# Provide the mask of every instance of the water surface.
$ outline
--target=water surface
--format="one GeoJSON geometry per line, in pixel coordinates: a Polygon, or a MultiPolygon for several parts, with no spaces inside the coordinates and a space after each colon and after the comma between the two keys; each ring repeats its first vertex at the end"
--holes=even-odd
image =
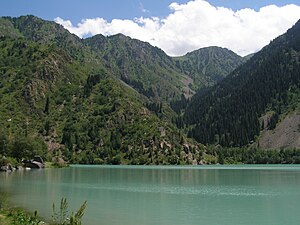
{"type": "Polygon", "coordinates": [[[38,210],[39,214],[47,218],[52,214],[52,202],[58,203],[63,196],[69,200],[70,211],[77,210],[86,199],[88,204],[84,218],[84,225],[179,225],[260,225],[287,225],[300,224],[300,166],[218,166],[184,167],[105,166],[71,166],[70,168],[37,170],[10,173],[0,173],[0,190],[8,192],[12,203],[32,210],[38,210]]]}

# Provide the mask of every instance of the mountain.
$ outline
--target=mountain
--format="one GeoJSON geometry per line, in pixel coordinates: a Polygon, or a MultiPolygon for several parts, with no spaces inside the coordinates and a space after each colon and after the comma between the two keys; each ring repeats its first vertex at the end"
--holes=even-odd
{"type": "Polygon", "coordinates": [[[182,57],[171,58],[160,49],[149,44],[120,34],[108,37],[102,35],[98,35],[82,40],[75,35],[70,33],[60,25],[50,21],[46,21],[34,16],[30,15],[16,18],[5,17],[0,20],[1,31],[7,36],[16,37],[22,37],[37,43],[56,46],[63,49],[69,56],[78,61],[87,63],[93,67],[101,67],[110,71],[109,73],[115,76],[147,97],[153,102],[165,102],[169,103],[175,99],[179,100],[182,93],[189,97],[197,90],[203,87],[211,86],[224,77],[239,65],[244,62],[243,58],[226,49],[215,47],[210,47],[197,50],[182,57]]]}
{"type": "MultiPolygon", "coordinates": [[[[300,52],[300,20],[289,30],[283,35],[275,39],[267,46],[253,56],[244,64],[239,67],[219,83],[208,90],[197,93],[193,98],[186,111],[184,119],[190,128],[189,135],[202,143],[218,143],[224,146],[242,146],[256,141],[259,146],[259,138],[262,130],[272,130],[276,128],[280,122],[285,120],[286,116],[299,112],[300,102],[300,62],[299,58],[300,52]]],[[[300,137],[298,128],[296,138],[300,137]]],[[[290,146],[279,145],[276,147],[288,147],[290,146]]]]}
{"type": "Polygon", "coordinates": [[[246,61],[242,57],[227,49],[219,47],[206,47],[186,54],[185,56],[175,58],[177,67],[186,75],[193,79],[192,89],[197,90],[202,88],[206,88],[212,86],[225,77],[231,72],[246,61]]]}
{"type": "Polygon", "coordinates": [[[261,133],[257,143],[258,146],[264,149],[297,148],[299,148],[300,144],[300,114],[298,109],[297,111],[288,113],[289,114],[285,116],[281,116],[281,118],[274,129],[268,129],[268,127],[265,127],[261,133]]]}
{"type": "Polygon", "coordinates": [[[247,61],[252,58],[255,54],[256,53],[251,53],[253,54],[249,54],[243,57],[244,61],[247,61]]]}
{"type": "Polygon", "coordinates": [[[59,157],[74,163],[140,164],[173,164],[198,162],[202,159],[198,147],[193,141],[188,139],[166,117],[173,113],[167,103],[171,97],[181,96],[181,75],[171,58],[166,55],[159,49],[142,42],[120,35],[107,38],[100,36],[83,40],[70,33],[61,26],[53,22],[46,21],[33,16],[23,16],[18,18],[5,17],[0,19],[0,60],[0,116],[2,125],[0,131],[0,155],[12,156],[20,160],[38,154],[49,159],[59,157]]]}
{"type": "Polygon", "coordinates": [[[85,62],[94,67],[100,67],[109,70],[109,73],[120,79],[150,99],[155,102],[169,102],[171,99],[180,97],[183,84],[183,76],[177,68],[173,59],[165,54],[161,49],[154,47],[147,43],[136,40],[120,34],[109,37],[105,37],[101,35],[97,35],[93,37],[82,40],[75,35],[71,34],[60,25],[53,22],[43,20],[34,16],[24,16],[17,18],[5,18],[1,19],[6,23],[10,23],[5,27],[11,27],[10,33],[17,33],[28,40],[42,44],[54,45],[65,50],[72,58],[81,62],[85,62]]]}
{"type": "Polygon", "coordinates": [[[100,34],[93,37],[85,39],[83,42],[97,53],[98,58],[104,61],[107,66],[112,69],[112,70],[115,75],[126,83],[139,91],[149,98],[161,101],[168,102],[177,96],[180,96],[182,87],[183,86],[182,81],[183,77],[179,70],[178,71],[171,57],[167,56],[161,49],[152,46],[148,43],[136,40],[120,34],[112,36],[106,38],[100,34]]]}
{"type": "MultiPolygon", "coordinates": [[[[225,162],[240,162],[240,154],[252,154],[251,150],[243,148],[239,153],[236,149],[221,150],[220,146],[215,147],[206,147],[198,143],[211,144],[219,144],[223,146],[241,146],[248,145],[267,148],[299,147],[300,133],[299,126],[300,98],[300,64],[299,60],[300,32],[300,21],[285,34],[272,41],[270,45],[247,59],[241,57],[226,49],[211,47],[198,50],[181,57],[171,58],[160,49],[143,42],[119,34],[108,37],[98,35],[82,40],[59,25],[33,16],[23,16],[18,18],[0,17],[0,161],[10,156],[20,160],[38,154],[50,160],[64,159],[73,163],[108,164],[191,164],[225,162]]],[[[279,160],[273,160],[275,151],[265,159],[263,151],[257,151],[258,160],[248,160],[248,156],[243,156],[242,162],[286,162],[285,155],[281,155],[279,160]]],[[[299,162],[295,158],[291,162],[299,162]]]]}
{"type": "Polygon", "coordinates": [[[7,18],[0,18],[0,37],[7,36],[13,38],[21,37],[22,35],[18,30],[14,28],[14,26],[11,21],[7,18]]]}

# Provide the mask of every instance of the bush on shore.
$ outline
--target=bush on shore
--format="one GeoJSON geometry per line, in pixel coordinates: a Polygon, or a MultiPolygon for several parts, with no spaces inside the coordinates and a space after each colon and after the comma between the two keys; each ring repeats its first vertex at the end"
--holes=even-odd
{"type": "Polygon", "coordinates": [[[33,213],[26,212],[24,209],[11,207],[7,206],[7,195],[0,193],[0,224],[3,225],[40,225],[44,224],[53,225],[82,225],[82,218],[87,205],[86,200],[75,213],[68,214],[68,203],[66,198],[62,198],[59,207],[57,211],[54,203],[53,206],[53,213],[52,217],[53,221],[52,223],[46,223],[42,221],[42,219],[38,216],[38,212],[36,211],[33,213]]]}

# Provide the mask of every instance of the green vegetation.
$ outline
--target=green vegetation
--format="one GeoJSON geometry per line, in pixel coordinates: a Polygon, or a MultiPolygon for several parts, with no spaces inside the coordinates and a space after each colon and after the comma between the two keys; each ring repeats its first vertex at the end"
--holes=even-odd
{"type": "Polygon", "coordinates": [[[47,147],[43,140],[39,138],[36,138],[17,136],[9,138],[2,133],[0,139],[0,149],[1,147],[0,156],[0,167],[6,165],[10,164],[14,167],[21,165],[21,160],[24,159],[30,159],[34,157],[35,155],[39,155],[43,158],[45,159],[49,159],[48,150],[47,152],[47,147]]]}
{"type": "Polygon", "coordinates": [[[111,69],[113,74],[134,88],[140,93],[153,100],[158,100],[168,102],[174,98],[180,96],[182,84],[181,82],[182,76],[176,67],[174,62],[171,57],[167,56],[161,49],[154,47],[147,43],[132,39],[121,34],[119,34],[106,38],[100,34],[93,37],[85,39],[84,43],[96,51],[97,58],[103,60],[111,69]]]}
{"type": "Polygon", "coordinates": [[[254,147],[229,148],[223,148],[219,145],[215,146],[209,146],[206,150],[206,154],[204,159],[207,164],[217,164],[215,163],[224,164],[300,164],[300,149],[288,149],[270,150],[266,150],[254,147]]]}
{"type": "MultiPolygon", "coordinates": [[[[20,208],[14,208],[7,206],[7,199],[5,194],[0,194],[0,225],[34,225],[47,224],[38,216],[38,212],[31,213],[27,212],[20,208]]],[[[62,198],[58,210],[53,202],[53,213],[52,217],[53,221],[49,224],[56,225],[81,225],[83,216],[84,216],[84,212],[87,206],[86,200],[75,213],[73,212],[69,213],[68,208],[68,203],[66,198],[62,198]]]]}
{"type": "Polygon", "coordinates": [[[193,78],[194,82],[191,89],[197,90],[209,87],[214,85],[218,82],[224,78],[239,66],[243,64],[246,60],[241,57],[230,50],[218,47],[207,47],[189,53],[184,56],[175,58],[177,67],[184,73],[193,78]]]}
{"type": "Polygon", "coordinates": [[[84,214],[84,211],[87,205],[87,203],[86,201],[83,203],[75,214],[72,212],[69,216],[68,213],[68,203],[66,198],[62,198],[60,204],[59,209],[57,212],[55,204],[53,202],[53,213],[52,217],[55,224],[60,225],[80,225],[82,224],[81,221],[84,214]]]}
{"type": "Polygon", "coordinates": [[[36,210],[33,214],[31,213],[26,212],[22,209],[18,208],[14,208],[8,207],[7,202],[7,194],[3,193],[0,193],[0,224],[3,225],[38,225],[41,221],[39,217],[38,216],[36,210]]]}
{"type": "Polygon", "coordinates": [[[26,16],[17,18],[2,18],[7,28],[0,40],[0,115],[2,128],[0,134],[2,138],[0,154],[6,158],[15,157],[19,163],[22,158],[28,158],[37,153],[50,162],[53,158],[61,158],[70,163],[109,164],[168,164],[172,162],[189,163],[187,159],[180,159],[180,153],[184,150],[183,143],[187,144],[195,152],[199,148],[182,133],[171,123],[171,119],[175,114],[171,109],[168,103],[170,99],[180,95],[181,75],[177,70],[172,59],[159,49],[152,47],[148,44],[120,35],[108,38],[98,36],[86,40],[82,40],[71,34],[61,26],[53,22],[44,21],[33,16],[26,16]],[[11,33],[21,34],[16,39],[11,33]],[[103,44],[103,48],[98,47],[99,42],[103,44]]]}
{"type": "Polygon", "coordinates": [[[218,144],[229,147],[241,147],[256,141],[262,129],[274,129],[285,115],[299,109],[299,35],[297,29],[293,28],[285,35],[280,37],[237,69],[245,60],[229,50],[216,47],[205,48],[175,59],[168,56],[161,50],[148,44],[119,34],[109,37],[98,35],[83,40],[70,33],[60,25],[31,16],[24,16],[17,18],[4,17],[0,19],[0,125],[0,159],[2,165],[6,163],[17,164],[23,159],[38,154],[48,161],[61,162],[89,164],[183,164],[200,163],[204,157],[209,155],[199,143],[208,144],[218,144]],[[186,98],[199,88],[199,92],[191,100],[186,98]],[[266,119],[260,119],[266,115],[271,115],[266,119]]]}
{"type": "Polygon", "coordinates": [[[234,147],[240,147],[250,143],[254,142],[259,135],[262,127],[268,127],[268,129],[274,129],[280,118],[285,116],[289,112],[299,110],[300,67],[299,58],[299,50],[300,32],[299,34],[300,21],[296,25],[285,34],[274,40],[271,44],[255,55],[243,65],[237,69],[221,82],[208,90],[195,95],[188,107],[183,118],[184,123],[189,127],[189,136],[204,144],[211,144],[216,143],[223,146],[234,147]],[[260,118],[269,112],[273,112],[271,118],[263,124],[260,118]]]}

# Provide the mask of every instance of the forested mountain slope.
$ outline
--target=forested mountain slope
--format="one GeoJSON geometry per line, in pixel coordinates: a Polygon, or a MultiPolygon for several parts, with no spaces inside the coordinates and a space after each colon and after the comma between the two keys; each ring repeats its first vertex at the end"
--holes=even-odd
{"type": "Polygon", "coordinates": [[[58,47],[63,49],[73,58],[77,60],[84,60],[84,58],[89,60],[93,58],[91,54],[85,49],[83,44],[80,38],[75,35],[70,33],[60,25],[50,21],[46,21],[31,15],[13,18],[9,17],[5,17],[1,18],[2,24],[5,24],[6,29],[2,30],[4,36],[9,37],[15,37],[15,34],[28,40],[36,43],[50,45],[58,47]]]}
{"type": "MultiPolygon", "coordinates": [[[[83,40],[70,33],[60,25],[32,16],[23,16],[18,18],[5,17],[0,19],[0,156],[11,156],[20,159],[39,154],[46,158],[60,157],[74,163],[147,164],[168,164],[201,163],[205,154],[205,147],[186,137],[184,131],[189,131],[189,135],[201,143],[218,144],[225,146],[242,146],[257,140],[261,136],[261,146],[270,140],[263,137],[267,131],[279,128],[277,124],[285,120],[286,115],[296,116],[300,104],[299,77],[300,27],[299,23],[285,34],[278,38],[243,64],[245,60],[227,49],[212,47],[198,50],[183,57],[175,58],[169,57],[161,50],[146,43],[119,34],[109,37],[98,35],[83,40]],[[190,104],[184,96],[191,96],[193,92],[187,93],[188,87],[201,90],[192,98],[190,104]],[[184,130],[178,128],[170,121],[176,121],[184,130]],[[179,118],[174,119],[176,111],[179,118]],[[187,104],[186,113],[182,115],[187,104]]],[[[210,157],[211,162],[216,162],[216,156],[210,157]]]]}
{"type": "Polygon", "coordinates": [[[185,74],[192,78],[194,81],[192,88],[195,90],[212,86],[225,77],[231,72],[246,61],[242,57],[227,49],[218,47],[206,47],[189,53],[184,56],[175,58],[177,67],[185,74]]]}
{"type": "Polygon", "coordinates": [[[277,38],[237,69],[221,82],[207,91],[198,93],[192,100],[186,111],[184,118],[185,122],[191,127],[189,135],[202,143],[219,143],[224,146],[242,146],[254,142],[259,135],[262,129],[274,129],[281,118],[290,112],[299,110],[300,92],[300,22],[297,22],[287,33],[277,38]]]}
{"type": "Polygon", "coordinates": [[[99,59],[104,61],[107,66],[112,70],[114,74],[126,83],[133,87],[146,96],[151,99],[161,100],[159,101],[169,102],[173,99],[180,96],[182,87],[182,75],[179,70],[175,67],[175,64],[171,57],[167,56],[161,49],[152,46],[148,43],[129,38],[121,34],[107,37],[107,38],[101,35],[97,35],[93,37],[85,39],[84,43],[96,52],[99,59]]]}
{"type": "Polygon", "coordinates": [[[181,93],[182,83],[182,75],[175,65],[174,61],[161,50],[152,46],[147,43],[132,39],[121,34],[109,37],[105,37],[101,35],[97,35],[93,37],[82,40],[75,35],[71,34],[60,25],[53,22],[43,20],[34,16],[24,16],[16,18],[2,18],[3,27],[6,27],[6,36],[18,35],[36,43],[52,45],[64,49],[73,59],[87,63],[91,66],[96,67],[102,66],[104,69],[109,70],[109,73],[121,79],[126,83],[131,86],[144,95],[156,101],[170,101],[170,98],[179,97],[181,93]]]}
{"type": "MultiPolygon", "coordinates": [[[[126,44],[131,39],[118,35],[112,38],[108,46],[119,45],[120,53],[116,49],[111,52],[107,50],[110,60],[102,58],[106,43],[101,51],[88,44],[55,23],[42,20],[33,16],[26,16],[17,18],[0,18],[1,31],[0,36],[0,116],[1,120],[0,141],[0,155],[11,156],[20,159],[38,154],[47,157],[58,156],[75,163],[149,164],[190,163],[194,160],[200,162],[200,155],[197,149],[176,127],[166,120],[161,119],[165,109],[160,102],[156,103],[155,98],[167,99],[168,95],[154,93],[153,100],[130,81],[125,80],[126,84],[118,78],[128,70],[128,76],[143,76],[147,78],[139,78],[141,83],[146,84],[152,75],[150,73],[155,66],[147,68],[145,63],[141,62],[138,67],[145,67],[145,74],[138,74],[134,69],[134,61],[118,65],[119,55],[135,53],[126,44]],[[113,39],[125,39],[124,43],[120,40],[113,39]]],[[[169,89],[166,93],[180,92],[179,88],[171,85],[179,74],[172,67],[172,60],[160,50],[134,40],[132,45],[143,45],[157,57],[162,57],[161,62],[157,59],[155,63],[162,63],[156,70],[162,73],[162,78],[156,82],[163,83],[162,79],[169,82],[169,89]],[[170,65],[166,70],[165,65],[170,65]]],[[[144,56],[150,66],[149,58],[146,53],[140,53],[134,60],[141,60],[144,56]]]]}

